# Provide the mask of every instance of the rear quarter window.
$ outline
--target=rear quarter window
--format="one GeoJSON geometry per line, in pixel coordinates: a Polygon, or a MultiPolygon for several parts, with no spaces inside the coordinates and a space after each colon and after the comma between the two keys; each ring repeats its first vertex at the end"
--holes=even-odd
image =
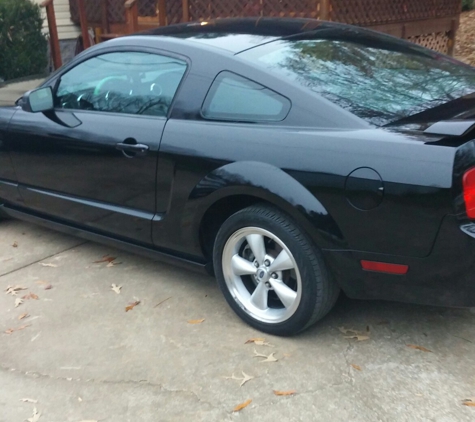
{"type": "Polygon", "coordinates": [[[202,114],[204,118],[214,120],[221,120],[239,122],[276,122],[284,120],[287,116],[291,107],[291,102],[285,97],[268,88],[246,78],[227,71],[220,73],[215,79],[205,100],[202,109],[202,114]]]}

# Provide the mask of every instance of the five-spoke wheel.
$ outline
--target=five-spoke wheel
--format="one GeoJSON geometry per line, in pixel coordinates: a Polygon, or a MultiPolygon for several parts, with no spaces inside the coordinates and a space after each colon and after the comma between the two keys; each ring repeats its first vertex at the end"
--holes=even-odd
{"type": "Polygon", "coordinates": [[[214,251],[214,264],[218,282],[228,302],[240,317],[260,330],[279,335],[289,335],[305,329],[327,313],[333,305],[338,294],[338,287],[327,277],[323,262],[319,252],[310,242],[293,221],[279,211],[271,207],[263,205],[249,207],[234,214],[223,224],[217,236],[214,251]]]}

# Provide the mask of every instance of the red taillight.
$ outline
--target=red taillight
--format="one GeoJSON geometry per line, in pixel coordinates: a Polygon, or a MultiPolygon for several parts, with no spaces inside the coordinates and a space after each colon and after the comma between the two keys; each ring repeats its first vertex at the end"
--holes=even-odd
{"type": "Polygon", "coordinates": [[[408,273],[409,265],[395,264],[380,262],[373,261],[361,260],[361,265],[364,270],[370,271],[381,272],[385,273],[402,275],[408,273]]]}
{"type": "Polygon", "coordinates": [[[467,216],[471,219],[475,219],[475,167],[464,173],[463,179],[463,193],[467,216]]]}

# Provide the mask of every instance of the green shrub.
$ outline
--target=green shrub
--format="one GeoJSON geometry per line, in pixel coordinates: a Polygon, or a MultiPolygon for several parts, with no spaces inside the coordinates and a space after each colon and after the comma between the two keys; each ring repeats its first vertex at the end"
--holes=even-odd
{"type": "Polygon", "coordinates": [[[475,8],[475,1],[473,0],[462,0],[462,8],[464,11],[471,10],[475,8]]]}
{"type": "Polygon", "coordinates": [[[0,78],[6,80],[45,72],[47,64],[47,42],[45,37],[42,32],[43,19],[41,17],[39,6],[34,4],[29,0],[0,0],[0,78]]]}

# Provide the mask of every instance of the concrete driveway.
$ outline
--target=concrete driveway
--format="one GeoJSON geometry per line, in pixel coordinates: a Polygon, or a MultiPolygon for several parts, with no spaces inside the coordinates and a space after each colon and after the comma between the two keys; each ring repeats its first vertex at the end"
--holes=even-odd
{"type": "Polygon", "coordinates": [[[464,406],[462,400],[475,398],[475,314],[469,310],[455,310],[388,303],[341,300],[331,314],[312,329],[294,338],[279,338],[262,335],[241,322],[226,305],[213,279],[17,221],[2,221],[0,225],[0,348],[0,422],[15,422],[30,419],[36,406],[40,422],[121,421],[276,421],[475,421],[475,407],[464,406]],[[346,339],[338,327],[360,331],[369,336],[369,340],[346,339]],[[272,346],[244,343],[254,337],[263,337],[272,346]],[[255,352],[265,355],[274,354],[278,362],[261,362],[264,358],[254,357],[255,352]],[[15,296],[5,292],[8,286],[26,287],[15,296]],[[31,293],[35,295],[15,308],[15,300],[31,293]],[[240,412],[233,412],[234,407],[248,400],[253,401],[240,412]],[[289,396],[276,396],[272,390],[297,392],[289,396]],[[255,377],[240,387],[241,379],[243,373],[255,377]],[[141,303],[127,313],[125,307],[136,300],[141,303]],[[118,295],[111,288],[112,284],[123,287],[118,295]],[[187,321],[202,319],[202,324],[191,324],[187,321]],[[112,266],[104,257],[115,258],[112,266]],[[26,312],[30,316],[21,320],[17,319],[26,312]],[[426,348],[421,350],[412,348],[408,344],[426,348]],[[38,403],[25,402],[21,399],[32,399],[38,403]]]}
{"type": "MultiPolygon", "coordinates": [[[[387,303],[340,300],[335,310],[312,329],[294,338],[277,338],[262,335],[241,322],[227,306],[213,279],[17,221],[1,221],[0,226],[0,407],[0,422],[62,422],[99,421],[122,422],[195,421],[365,421],[475,421],[475,407],[463,406],[463,399],[475,399],[475,314],[469,310],[456,310],[387,303]],[[361,332],[370,339],[360,341],[345,338],[340,327],[361,332]],[[250,338],[263,337],[270,345],[245,344],[250,338]],[[265,362],[254,354],[274,355],[276,362],[265,362]],[[26,288],[14,295],[4,292],[9,286],[26,288]],[[236,406],[249,400],[253,401],[239,412],[232,412],[236,406]],[[243,372],[253,378],[240,387],[243,376],[243,372]],[[296,393],[277,397],[272,390],[296,393]],[[127,313],[125,308],[137,300],[141,302],[127,313]],[[112,283],[122,287],[119,295],[111,289],[112,283]],[[23,302],[15,307],[16,300],[24,296],[23,302]],[[200,324],[191,324],[187,321],[203,320],[200,324]],[[104,257],[114,259],[112,266],[104,257]]],[[[0,88],[0,105],[10,104],[25,91],[38,85],[40,81],[30,81],[0,88]]]]}

